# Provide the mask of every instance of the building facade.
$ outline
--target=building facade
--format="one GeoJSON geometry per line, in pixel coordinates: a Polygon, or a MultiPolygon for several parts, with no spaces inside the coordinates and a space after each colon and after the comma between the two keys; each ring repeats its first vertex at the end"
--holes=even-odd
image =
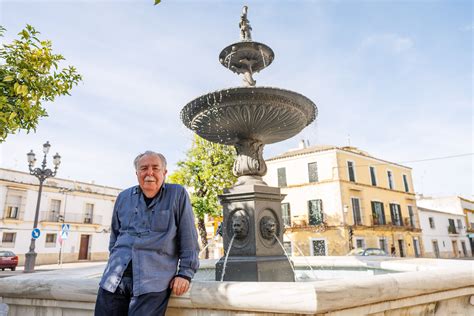
{"type": "MultiPolygon", "coordinates": [[[[440,219],[444,238],[446,238],[447,229],[449,236],[449,241],[451,242],[451,246],[447,247],[454,252],[456,248],[459,257],[464,255],[464,250],[462,242],[467,242],[468,245],[466,246],[469,256],[474,256],[474,201],[469,199],[458,196],[440,197],[433,197],[417,196],[417,205],[425,209],[429,209],[441,213],[450,214],[449,222],[440,219]],[[457,240],[457,245],[455,245],[454,240],[457,240]]],[[[440,256],[446,256],[451,255],[450,250],[440,250],[440,256]]],[[[431,227],[426,230],[426,232],[433,232],[431,227]]]]}
{"type": "MultiPolygon", "coordinates": [[[[108,256],[108,247],[111,219],[114,203],[120,189],[56,178],[49,178],[44,182],[39,212],[38,225],[41,233],[35,244],[35,252],[37,253],[36,264],[48,264],[61,262],[72,262],[82,260],[106,260],[108,256]],[[67,234],[62,233],[63,224],[69,224],[69,230],[67,234]]],[[[23,172],[5,169],[0,169],[0,250],[11,250],[19,256],[21,266],[24,261],[24,256],[29,250],[38,196],[39,183],[37,178],[23,172]]]]}
{"type": "Polygon", "coordinates": [[[297,150],[289,151],[267,160],[268,173],[263,179],[271,186],[279,186],[286,196],[281,205],[286,228],[285,239],[285,247],[294,255],[344,255],[354,248],[381,248],[397,256],[419,257],[423,252],[421,242],[419,220],[410,168],[376,158],[354,147],[316,146],[307,148],[303,142],[297,150]]]}
{"type": "Polygon", "coordinates": [[[420,224],[422,229],[422,238],[425,252],[424,253],[424,257],[443,258],[458,258],[471,256],[471,248],[466,233],[466,227],[464,221],[464,216],[420,207],[418,207],[420,220],[420,224]]]}

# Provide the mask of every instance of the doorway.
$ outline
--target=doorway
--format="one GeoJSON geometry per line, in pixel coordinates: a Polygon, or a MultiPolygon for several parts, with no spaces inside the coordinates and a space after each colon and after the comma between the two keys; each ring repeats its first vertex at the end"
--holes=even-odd
{"type": "Polygon", "coordinates": [[[404,241],[401,239],[399,239],[398,242],[400,257],[405,257],[404,241]]]}
{"type": "Polygon", "coordinates": [[[81,235],[80,245],[79,256],[78,260],[88,260],[89,254],[89,247],[90,235],[81,235]]]}
{"type": "Polygon", "coordinates": [[[453,254],[455,258],[458,257],[459,257],[459,252],[457,240],[452,240],[452,246],[453,254]]]}

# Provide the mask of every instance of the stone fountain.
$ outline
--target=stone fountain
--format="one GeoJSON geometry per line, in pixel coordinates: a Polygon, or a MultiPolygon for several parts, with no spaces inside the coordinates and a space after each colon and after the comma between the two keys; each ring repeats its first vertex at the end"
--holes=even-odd
{"type": "Polygon", "coordinates": [[[243,86],[220,90],[203,95],[188,103],[181,111],[181,118],[184,124],[200,136],[212,142],[236,146],[237,156],[232,171],[238,178],[237,183],[218,198],[224,207],[223,236],[225,256],[216,265],[216,280],[247,281],[295,281],[291,263],[277,240],[283,240],[284,231],[281,213],[281,202],[284,197],[278,188],[269,186],[261,179],[267,170],[262,154],[264,145],[282,141],[294,136],[313,121],[317,114],[317,108],[311,100],[298,93],[277,88],[265,87],[257,87],[253,75],[269,66],[274,59],[274,52],[265,44],[253,41],[251,37],[251,26],[247,18],[248,8],[244,6],[239,24],[241,40],[224,48],[218,57],[223,67],[243,76],[243,86]]]}

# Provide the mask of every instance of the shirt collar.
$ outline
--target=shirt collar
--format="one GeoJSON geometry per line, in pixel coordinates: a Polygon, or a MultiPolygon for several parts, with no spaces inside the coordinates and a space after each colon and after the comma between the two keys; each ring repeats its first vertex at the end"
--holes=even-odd
{"type": "MultiPolygon", "coordinates": [[[[166,191],[167,187],[167,185],[164,181],[158,193],[155,198],[155,200],[161,197],[164,191],[166,191]]],[[[132,191],[134,195],[138,194],[142,194],[142,191],[139,185],[136,185],[132,191]]]]}

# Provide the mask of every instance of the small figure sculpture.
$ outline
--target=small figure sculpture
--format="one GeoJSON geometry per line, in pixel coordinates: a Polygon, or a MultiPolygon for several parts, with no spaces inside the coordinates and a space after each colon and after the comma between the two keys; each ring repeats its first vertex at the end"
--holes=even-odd
{"type": "Polygon", "coordinates": [[[242,12],[241,19],[239,23],[239,26],[241,33],[240,32],[242,42],[243,41],[250,41],[252,40],[251,35],[251,31],[252,29],[247,18],[247,14],[248,8],[247,6],[244,6],[242,12]]]}
{"type": "Polygon", "coordinates": [[[247,215],[244,210],[240,210],[236,212],[235,212],[233,216],[232,217],[232,228],[235,238],[241,240],[247,237],[249,229],[249,221],[247,215]]]}
{"type": "Polygon", "coordinates": [[[265,216],[261,219],[260,224],[260,231],[262,235],[263,238],[271,240],[275,237],[277,226],[276,222],[274,218],[269,216],[265,216]]]}

